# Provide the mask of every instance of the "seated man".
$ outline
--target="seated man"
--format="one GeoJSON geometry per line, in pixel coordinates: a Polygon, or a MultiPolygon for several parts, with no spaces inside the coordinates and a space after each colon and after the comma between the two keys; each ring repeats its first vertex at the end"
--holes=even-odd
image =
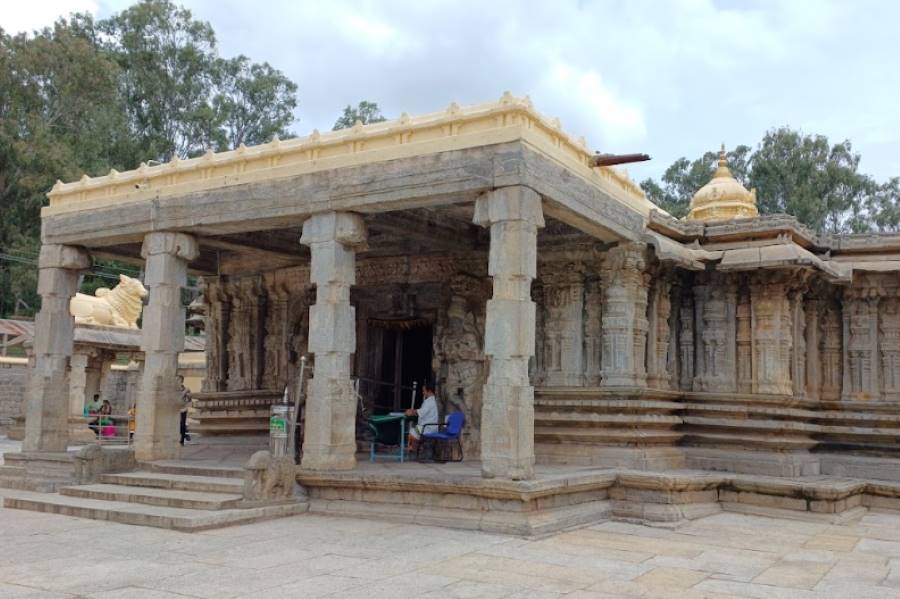
{"type": "Polygon", "coordinates": [[[425,425],[430,425],[427,430],[432,431],[438,430],[439,418],[437,403],[432,385],[426,383],[422,386],[424,399],[421,405],[418,409],[412,409],[406,410],[406,416],[418,416],[416,425],[410,428],[409,433],[408,443],[410,451],[414,451],[418,448],[421,438],[422,433],[426,431],[425,425]]]}

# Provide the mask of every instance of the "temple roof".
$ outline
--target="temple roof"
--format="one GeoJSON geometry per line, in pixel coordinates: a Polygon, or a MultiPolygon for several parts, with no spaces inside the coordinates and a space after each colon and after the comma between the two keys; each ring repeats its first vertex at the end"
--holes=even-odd
{"type": "Polygon", "coordinates": [[[735,179],[727,165],[725,148],[723,143],[719,156],[718,167],[710,181],[698,190],[692,199],[687,220],[711,221],[758,216],[755,190],[749,191],[735,179]]]}
{"type": "Polygon", "coordinates": [[[403,114],[397,119],[365,125],[358,122],[352,128],[323,133],[315,130],[308,136],[284,140],[275,139],[269,143],[217,153],[210,151],[199,157],[150,166],[144,162],[136,169],[92,178],[84,174],[79,181],[67,183],[58,181],[47,195],[50,201],[41,214],[50,215],[135,201],[160,198],[362,164],[521,140],[606,192],[623,204],[645,216],[654,207],[637,184],[625,174],[611,167],[592,168],[589,163],[593,155],[583,138],[575,138],[562,130],[558,119],[548,119],[536,111],[528,97],[517,98],[506,92],[497,102],[462,107],[454,102],[446,110],[418,116],[403,114]]]}

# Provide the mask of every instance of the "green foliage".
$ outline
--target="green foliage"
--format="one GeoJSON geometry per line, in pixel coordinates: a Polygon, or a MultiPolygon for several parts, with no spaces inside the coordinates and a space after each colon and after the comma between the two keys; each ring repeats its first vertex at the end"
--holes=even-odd
{"type": "MultiPolygon", "coordinates": [[[[849,140],[832,145],[825,136],[804,134],[786,127],[769,130],[755,149],[741,145],[728,155],[729,165],[735,177],[747,187],[756,189],[760,214],[786,213],[795,216],[802,223],[817,231],[842,232],[864,232],[872,229],[893,230],[900,228],[900,210],[897,206],[899,184],[895,178],[880,186],[868,176],[858,172],[860,156],[854,153],[849,140]]],[[[687,214],[691,198],[710,178],[714,170],[716,154],[708,151],[703,157],[692,162],[685,158],[677,159],[663,174],[660,184],[651,178],[640,184],[650,200],[680,219],[687,214]]]]}
{"type": "MultiPolygon", "coordinates": [[[[257,64],[242,56],[229,59],[218,56],[213,28],[168,0],[144,0],[107,19],[95,22],[90,15],[79,14],[32,35],[9,36],[0,30],[0,279],[0,317],[14,313],[18,299],[37,309],[35,264],[40,238],[40,210],[55,179],[74,180],[86,173],[92,176],[136,168],[141,161],[160,161],[197,155],[208,149],[222,150],[269,141],[274,135],[289,137],[298,87],[270,64],[257,64]]],[[[112,278],[85,277],[84,292],[116,283],[112,278]]],[[[133,268],[111,262],[94,268],[134,275],[133,268]]]]}
{"type": "Polygon", "coordinates": [[[338,118],[333,127],[333,131],[352,127],[358,121],[364,125],[367,124],[381,122],[388,120],[382,114],[376,102],[370,102],[363,100],[355,108],[350,105],[345,106],[342,116],[338,118]]]}

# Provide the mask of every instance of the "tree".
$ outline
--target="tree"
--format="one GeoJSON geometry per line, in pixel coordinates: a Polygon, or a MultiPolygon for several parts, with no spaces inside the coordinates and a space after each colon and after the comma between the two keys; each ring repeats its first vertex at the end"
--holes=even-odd
{"type": "Polygon", "coordinates": [[[352,127],[358,121],[365,125],[380,122],[387,120],[382,114],[376,102],[369,102],[364,100],[360,102],[356,108],[349,105],[346,106],[341,117],[338,118],[332,130],[338,130],[352,127]]]}
{"type": "Polygon", "coordinates": [[[878,231],[891,232],[900,231],[900,177],[894,177],[878,187],[869,199],[868,210],[872,217],[872,224],[878,231]]]}
{"type": "Polygon", "coordinates": [[[252,145],[269,142],[276,134],[283,138],[291,135],[287,128],[294,120],[293,111],[296,106],[296,95],[297,85],[267,63],[254,64],[244,55],[230,59],[219,59],[216,64],[218,92],[213,101],[219,127],[219,145],[229,148],[236,148],[241,144],[252,145]]]}
{"type": "Polygon", "coordinates": [[[860,156],[854,153],[849,140],[833,145],[823,135],[807,135],[786,127],[768,131],[753,155],[750,182],[756,188],[760,212],[764,214],[785,213],[797,217],[799,221],[815,230],[837,232],[865,230],[869,227],[864,212],[868,197],[877,189],[872,179],[858,172],[860,156]]]}
{"type": "MultiPolygon", "coordinates": [[[[684,157],[680,158],[667,168],[662,177],[662,185],[649,178],[642,182],[641,186],[649,199],[676,218],[687,216],[691,199],[696,192],[711,179],[719,159],[719,152],[707,151],[701,158],[691,161],[684,157]]],[[[741,145],[726,154],[732,173],[738,181],[745,182],[747,178],[748,164],[751,148],[747,146],[741,145]]]]}

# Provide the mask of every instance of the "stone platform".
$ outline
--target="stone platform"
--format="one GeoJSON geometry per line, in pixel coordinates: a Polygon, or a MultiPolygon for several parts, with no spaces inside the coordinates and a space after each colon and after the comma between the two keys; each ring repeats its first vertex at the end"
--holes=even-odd
{"type": "Polygon", "coordinates": [[[868,507],[900,509],[900,483],[826,476],[788,478],[687,470],[661,472],[548,466],[538,466],[535,480],[515,481],[481,478],[478,463],[458,464],[360,464],[355,471],[329,473],[298,470],[298,480],[308,491],[311,513],[361,517],[528,536],[536,536],[608,520],[633,522],[673,528],[688,521],[725,511],[836,523],[853,520],[865,513],[868,507]]]}

